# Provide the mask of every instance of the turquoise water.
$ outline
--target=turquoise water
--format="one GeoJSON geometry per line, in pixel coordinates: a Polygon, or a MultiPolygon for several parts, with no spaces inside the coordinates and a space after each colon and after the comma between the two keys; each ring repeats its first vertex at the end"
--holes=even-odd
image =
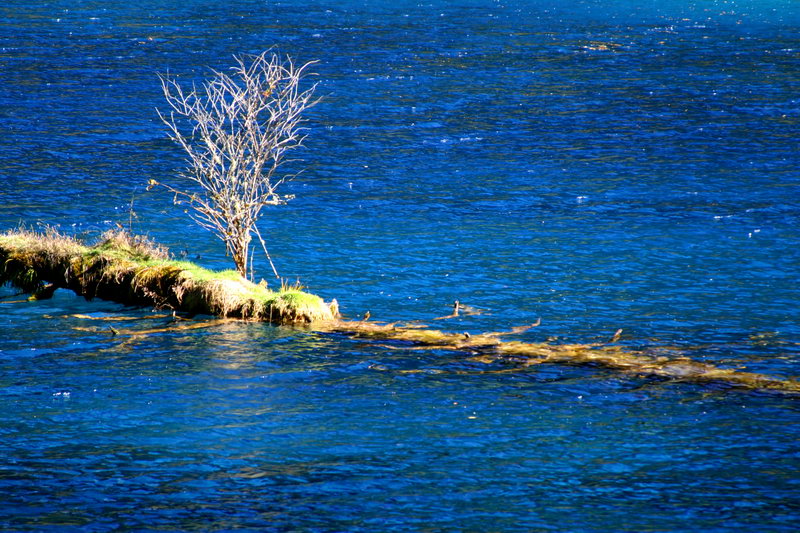
{"type": "MultiPolygon", "coordinates": [[[[280,273],[328,299],[336,297],[345,315],[359,316],[368,309],[377,320],[426,320],[447,314],[456,298],[487,313],[435,324],[456,331],[493,331],[542,319],[542,325],[521,336],[528,341],[596,342],[623,328],[622,344],[783,377],[800,377],[800,245],[800,44],[800,7],[793,1],[571,2],[533,1],[373,2],[145,2],[9,2],[0,7],[0,228],[43,223],[92,239],[119,222],[211,268],[230,267],[223,248],[160,193],[144,191],[148,179],[172,180],[183,164],[154,113],[162,104],[157,71],[200,80],[210,67],[226,68],[233,54],[260,51],[274,44],[302,61],[316,59],[321,103],[311,112],[303,174],[286,188],[298,198],[266,213],[261,228],[280,273]]],[[[25,304],[6,287],[0,290],[0,522],[2,530],[545,531],[794,531],[800,514],[800,412],[797,398],[738,390],[726,386],[646,379],[596,368],[543,365],[527,368],[479,363],[465,353],[423,352],[261,324],[232,324],[191,331],[176,330],[167,315],[57,292],[52,300],[25,304]],[[165,329],[148,335],[111,337],[108,326],[123,330],[165,329]],[[140,320],[91,321],[74,314],[140,320]]]]}

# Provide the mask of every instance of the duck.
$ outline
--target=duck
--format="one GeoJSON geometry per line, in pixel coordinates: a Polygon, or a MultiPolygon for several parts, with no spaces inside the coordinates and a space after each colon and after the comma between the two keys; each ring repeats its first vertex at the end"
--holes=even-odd
{"type": "Polygon", "coordinates": [[[457,317],[459,311],[463,311],[467,315],[474,315],[483,314],[482,310],[474,307],[462,304],[459,300],[455,300],[454,305],[454,313],[457,317]]]}

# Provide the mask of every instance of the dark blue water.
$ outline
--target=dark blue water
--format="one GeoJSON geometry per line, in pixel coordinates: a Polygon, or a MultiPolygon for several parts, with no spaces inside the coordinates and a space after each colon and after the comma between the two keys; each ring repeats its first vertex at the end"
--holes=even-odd
{"type": "MultiPolygon", "coordinates": [[[[5,2],[0,10],[0,228],[45,224],[92,239],[119,222],[217,269],[231,266],[220,243],[197,227],[162,193],[145,192],[147,179],[174,180],[183,158],[167,138],[154,110],[163,104],[156,73],[170,71],[189,81],[230,64],[232,55],[276,46],[302,61],[316,59],[321,102],[310,114],[304,173],[285,190],[298,196],[289,205],[266,211],[261,227],[279,271],[328,299],[336,297],[346,315],[422,321],[446,314],[455,297],[488,313],[437,324],[458,331],[491,331],[543,319],[524,339],[592,343],[623,327],[622,343],[783,377],[800,377],[800,151],[800,6],[791,0],[669,1],[438,1],[140,2],[5,2]]],[[[526,369],[475,362],[466,354],[395,349],[305,331],[237,323],[186,332],[171,327],[167,316],[58,292],[51,301],[22,303],[5,287],[0,304],[0,530],[82,530],[547,531],[794,531],[800,514],[800,404],[796,398],[735,390],[721,385],[655,381],[599,369],[541,365],[526,369]],[[144,335],[111,337],[107,325],[123,330],[169,329],[144,335]],[[141,319],[94,321],[69,315],[141,319]]]]}

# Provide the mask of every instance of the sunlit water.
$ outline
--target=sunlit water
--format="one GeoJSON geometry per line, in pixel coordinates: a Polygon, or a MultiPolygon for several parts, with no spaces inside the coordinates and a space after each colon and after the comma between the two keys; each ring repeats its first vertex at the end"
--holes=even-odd
{"type": "MultiPolygon", "coordinates": [[[[6,2],[0,9],[0,228],[47,223],[90,239],[118,223],[142,232],[214,269],[230,266],[218,241],[198,228],[162,193],[144,191],[148,179],[173,180],[183,160],[158,123],[155,108],[163,104],[156,73],[170,71],[189,81],[230,64],[234,53],[258,52],[274,44],[301,60],[316,59],[321,102],[311,114],[303,174],[286,188],[297,200],[265,213],[262,229],[281,274],[340,304],[346,315],[422,321],[446,314],[456,298],[487,313],[437,324],[458,331],[492,331],[543,319],[523,339],[594,343],[623,328],[622,343],[784,377],[800,377],[800,242],[800,6],[791,0],[627,2],[623,1],[295,2],[141,2],[6,2]]],[[[719,385],[654,381],[598,369],[542,365],[527,369],[473,362],[466,353],[422,352],[259,324],[232,324],[201,330],[113,336],[107,326],[125,331],[170,327],[168,316],[57,292],[52,300],[25,304],[6,287],[0,307],[0,530],[314,530],[795,531],[800,514],[800,405],[797,398],[740,391],[719,385]],[[70,317],[77,314],[143,318],[111,322],[70,317]]]]}

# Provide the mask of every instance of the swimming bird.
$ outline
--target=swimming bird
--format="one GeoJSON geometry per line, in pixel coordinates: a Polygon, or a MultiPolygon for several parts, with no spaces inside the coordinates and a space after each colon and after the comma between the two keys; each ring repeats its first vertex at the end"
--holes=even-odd
{"type": "Polygon", "coordinates": [[[460,302],[457,300],[455,300],[453,306],[453,311],[450,315],[438,317],[434,318],[434,320],[443,320],[448,319],[455,318],[459,316],[459,312],[460,302]]]}
{"type": "Polygon", "coordinates": [[[371,314],[369,310],[364,314],[362,321],[366,321],[370,319],[371,314]]]}
{"type": "Polygon", "coordinates": [[[532,328],[537,327],[541,324],[541,316],[533,323],[528,325],[512,327],[510,333],[513,334],[517,334],[522,333],[532,328]]]}
{"type": "Polygon", "coordinates": [[[618,341],[624,329],[620,328],[614,334],[609,340],[608,343],[613,343],[618,341]]]}

